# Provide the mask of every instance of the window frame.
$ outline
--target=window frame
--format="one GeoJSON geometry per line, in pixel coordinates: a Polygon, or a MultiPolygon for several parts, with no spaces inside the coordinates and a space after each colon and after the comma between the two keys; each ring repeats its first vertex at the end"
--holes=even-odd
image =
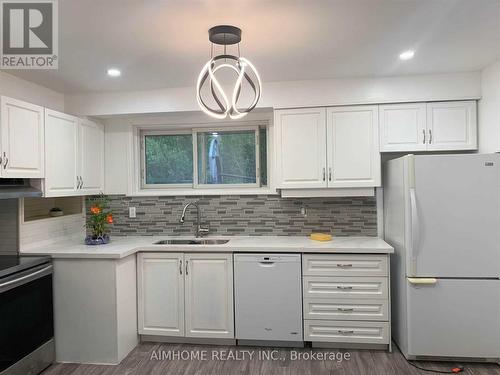
{"type": "MultiPolygon", "coordinates": [[[[156,119],[149,121],[131,121],[128,126],[129,130],[128,149],[126,156],[129,161],[128,166],[128,181],[127,196],[171,196],[182,195],[186,196],[221,195],[279,195],[275,185],[275,172],[274,141],[275,133],[273,117],[246,121],[230,122],[213,122],[207,123],[194,121],[173,123],[156,119]],[[142,170],[144,169],[143,162],[145,156],[142,149],[143,139],[143,134],[192,134],[194,129],[206,132],[213,129],[228,130],[236,128],[254,128],[266,131],[265,143],[266,149],[266,164],[267,184],[263,186],[244,184],[237,186],[233,184],[202,184],[195,188],[194,184],[149,184],[148,188],[143,188],[142,170]]],[[[257,177],[261,183],[260,158],[259,159],[259,172],[257,177]]],[[[260,133],[259,135],[259,148],[261,144],[260,133]]],[[[193,172],[196,165],[193,159],[193,172]]],[[[256,158],[261,154],[257,151],[256,158]]]]}

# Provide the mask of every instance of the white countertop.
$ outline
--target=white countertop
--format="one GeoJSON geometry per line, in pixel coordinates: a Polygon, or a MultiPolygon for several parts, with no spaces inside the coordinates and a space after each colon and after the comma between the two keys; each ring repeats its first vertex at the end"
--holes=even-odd
{"type": "Polygon", "coordinates": [[[228,243],[220,245],[154,245],[153,243],[160,240],[172,238],[180,239],[193,237],[143,236],[114,236],[110,243],[105,245],[89,246],[85,245],[83,241],[68,240],[22,250],[22,254],[50,255],[54,258],[89,258],[120,259],[141,251],[170,252],[262,252],[333,253],[359,253],[386,254],[393,253],[394,249],[382,239],[375,237],[334,237],[332,241],[326,242],[311,241],[308,237],[292,236],[212,237],[207,238],[222,238],[231,239],[228,243]]]}

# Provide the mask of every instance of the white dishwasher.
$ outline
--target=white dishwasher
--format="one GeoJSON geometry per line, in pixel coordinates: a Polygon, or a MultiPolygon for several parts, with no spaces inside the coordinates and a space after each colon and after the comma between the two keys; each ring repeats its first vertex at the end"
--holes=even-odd
{"type": "Polygon", "coordinates": [[[235,317],[236,339],[243,340],[301,341],[303,340],[302,322],[301,258],[301,254],[234,254],[235,317]]]}

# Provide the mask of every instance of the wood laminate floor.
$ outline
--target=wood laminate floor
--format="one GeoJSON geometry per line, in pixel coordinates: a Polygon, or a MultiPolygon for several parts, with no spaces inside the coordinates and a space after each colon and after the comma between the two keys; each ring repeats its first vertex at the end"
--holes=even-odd
{"type": "MultiPolygon", "coordinates": [[[[313,353],[350,353],[350,359],[339,362],[332,360],[292,359],[293,350],[297,353],[310,353],[311,349],[278,349],[272,353],[275,348],[260,348],[237,346],[215,346],[176,344],[141,343],[118,366],[100,365],[54,364],[45,371],[41,375],[189,375],[204,375],[208,374],[225,375],[282,375],[311,375],[334,374],[354,375],[371,374],[379,375],[428,374],[432,373],[419,370],[408,364],[396,347],[392,353],[381,351],[359,350],[313,349],[313,353]],[[168,352],[186,357],[192,352],[201,356],[197,359],[188,360],[178,359],[158,359],[161,355],[168,356],[168,352]],[[267,360],[262,358],[266,353],[275,355],[276,360],[267,360]],[[240,357],[226,360],[222,360],[223,355],[230,356],[229,352],[240,357]],[[245,349],[254,355],[250,360],[250,353],[244,354],[245,349]],[[208,356],[204,359],[200,357],[204,355],[208,356]]],[[[495,364],[483,364],[465,363],[465,370],[462,374],[473,375],[489,375],[500,374],[500,366],[495,364]]],[[[419,365],[438,370],[448,370],[455,364],[444,363],[418,362],[419,365]]]]}

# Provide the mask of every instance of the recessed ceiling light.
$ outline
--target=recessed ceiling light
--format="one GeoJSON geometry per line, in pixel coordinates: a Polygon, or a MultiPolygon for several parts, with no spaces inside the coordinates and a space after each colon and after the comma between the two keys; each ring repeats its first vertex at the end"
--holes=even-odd
{"type": "Polygon", "coordinates": [[[107,74],[112,77],[117,77],[121,76],[121,71],[118,69],[114,68],[110,68],[107,70],[107,74]]]}
{"type": "Polygon", "coordinates": [[[415,54],[415,51],[413,50],[409,50],[402,52],[399,56],[399,58],[402,60],[409,60],[413,58],[415,54]]]}

